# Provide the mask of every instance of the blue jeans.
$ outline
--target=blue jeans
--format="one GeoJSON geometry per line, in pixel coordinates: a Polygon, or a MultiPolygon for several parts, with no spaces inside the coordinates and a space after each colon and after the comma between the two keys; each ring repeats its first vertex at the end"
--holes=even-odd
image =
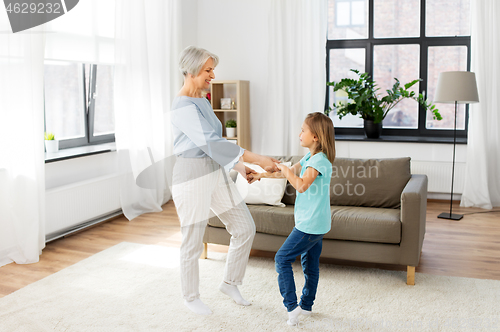
{"type": "Polygon", "coordinates": [[[316,294],[319,277],[319,259],[322,249],[322,239],[324,234],[317,235],[304,233],[294,227],[292,231],[282,246],[276,254],[275,259],[275,266],[278,273],[278,281],[280,292],[283,297],[283,302],[288,311],[292,311],[298,306],[297,302],[296,289],[293,275],[292,264],[298,255],[301,255],[301,262],[303,271],[305,278],[305,283],[302,292],[300,307],[305,310],[311,311],[316,294]]]}

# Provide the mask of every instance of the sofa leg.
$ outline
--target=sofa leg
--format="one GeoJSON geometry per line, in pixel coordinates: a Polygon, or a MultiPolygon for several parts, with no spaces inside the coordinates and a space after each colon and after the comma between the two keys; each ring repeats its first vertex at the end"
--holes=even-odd
{"type": "Polygon", "coordinates": [[[202,254],[201,253],[200,259],[207,259],[208,244],[207,243],[203,243],[204,247],[202,254]]]}
{"type": "Polygon", "coordinates": [[[413,266],[407,266],[407,285],[415,285],[415,267],[413,266]]]}

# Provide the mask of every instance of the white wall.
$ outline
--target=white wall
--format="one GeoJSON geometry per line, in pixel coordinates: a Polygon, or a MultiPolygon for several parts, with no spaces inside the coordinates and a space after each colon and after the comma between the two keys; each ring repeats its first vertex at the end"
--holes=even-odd
{"type": "MultiPolygon", "coordinates": [[[[215,71],[216,79],[225,80],[248,80],[250,84],[250,130],[259,126],[266,118],[267,107],[265,103],[268,83],[268,50],[269,46],[268,31],[268,14],[272,2],[268,0],[254,0],[250,1],[234,0],[198,0],[198,23],[197,46],[205,48],[219,56],[220,62],[215,71]]],[[[263,136],[251,135],[251,150],[258,152],[263,144],[268,144],[263,136]]]]}
{"type": "Polygon", "coordinates": [[[190,45],[196,45],[197,43],[198,22],[197,18],[198,14],[198,5],[197,0],[182,0],[182,11],[181,22],[183,28],[181,32],[181,45],[182,49],[190,45]]]}

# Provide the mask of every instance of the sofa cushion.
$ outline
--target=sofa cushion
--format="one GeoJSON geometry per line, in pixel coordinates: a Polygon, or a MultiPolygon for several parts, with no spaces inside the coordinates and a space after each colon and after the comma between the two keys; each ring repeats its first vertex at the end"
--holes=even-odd
{"type": "MultiPolygon", "coordinates": [[[[332,220],[332,230],[325,235],[324,239],[331,239],[383,243],[400,243],[401,235],[400,209],[392,209],[361,207],[331,206],[332,220]]],[[[283,208],[271,206],[257,205],[247,205],[251,213],[255,223],[257,232],[275,235],[288,236],[292,230],[295,224],[293,215],[294,205],[283,208]]],[[[210,226],[223,228],[225,227],[218,217],[214,216],[208,222],[210,226]]]]}
{"type": "Polygon", "coordinates": [[[325,235],[324,239],[331,239],[383,243],[400,243],[401,239],[401,233],[400,210],[396,209],[381,208],[363,207],[339,206],[331,206],[332,220],[332,226],[330,231],[325,235]]]}
{"type": "Polygon", "coordinates": [[[337,158],[332,165],[332,177],[330,187],[330,197],[331,205],[356,206],[390,208],[396,208],[400,207],[401,194],[404,188],[411,177],[410,166],[410,157],[404,158],[378,159],[357,159],[337,158]]]}
{"type": "MultiPolygon", "coordinates": [[[[330,185],[330,204],[332,205],[399,208],[401,194],[411,176],[410,167],[410,157],[404,158],[370,159],[358,159],[336,158],[332,166],[332,177],[330,185]]],[[[282,202],[287,205],[294,204],[296,195],[296,190],[287,182],[282,202]]],[[[302,156],[272,156],[282,162],[290,161],[293,165],[301,160],[302,156]]]]}
{"type": "MultiPolygon", "coordinates": [[[[255,223],[257,232],[283,236],[288,236],[292,230],[295,224],[294,219],[294,205],[283,207],[279,207],[263,205],[247,205],[255,223]]],[[[224,224],[220,220],[217,216],[215,216],[209,219],[208,224],[211,226],[225,228],[224,224]]]]}

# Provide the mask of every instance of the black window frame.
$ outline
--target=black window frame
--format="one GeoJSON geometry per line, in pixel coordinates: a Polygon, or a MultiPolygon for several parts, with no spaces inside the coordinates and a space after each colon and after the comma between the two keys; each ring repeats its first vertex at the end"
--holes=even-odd
{"type": "MultiPolygon", "coordinates": [[[[63,149],[79,147],[115,142],[115,134],[99,135],[98,136],[94,135],[95,106],[96,94],[96,81],[98,66],[97,64],[89,64],[89,82],[87,87],[86,82],[85,63],[78,63],[81,67],[83,84],[83,103],[82,112],[84,112],[84,123],[85,131],[84,129],[85,136],[71,139],[64,139],[59,141],[59,150],[63,149]]],[[[45,115],[46,111],[44,103],[44,131],[46,126],[45,115]]]]}
{"type": "MultiPolygon", "coordinates": [[[[428,53],[429,47],[444,46],[465,46],[467,49],[467,71],[470,71],[471,53],[471,36],[434,36],[430,37],[425,35],[426,21],[426,0],[420,0],[420,37],[412,37],[374,38],[374,0],[368,0],[368,39],[357,39],[327,40],[326,45],[326,69],[327,82],[330,82],[330,49],[365,48],[365,70],[373,78],[373,54],[374,46],[385,45],[399,45],[416,44],[420,46],[420,62],[419,73],[422,80],[419,85],[419,93],[427,92],[428,68],[428,53]]],[[[418,128],[414,129],[390,128],[383,128],[383,136],[404,136],[411,137],[442,138],[453,138],[454,133],[454,129],[426,129],[426,112],[419,104],[418,128]]],[[[364,136],[364,128],[335,127],[335,132],[339,135],[364,136]]],[[[467,139],[469,105],[465,104],[465,128],[456,130],[457,138],[467,139]]],[[[326,91],[325,110],[329,110],[330,88],[326,86],[326,91]]],[[[440,104],[436,104],[438,110],[440,104]]]]}

